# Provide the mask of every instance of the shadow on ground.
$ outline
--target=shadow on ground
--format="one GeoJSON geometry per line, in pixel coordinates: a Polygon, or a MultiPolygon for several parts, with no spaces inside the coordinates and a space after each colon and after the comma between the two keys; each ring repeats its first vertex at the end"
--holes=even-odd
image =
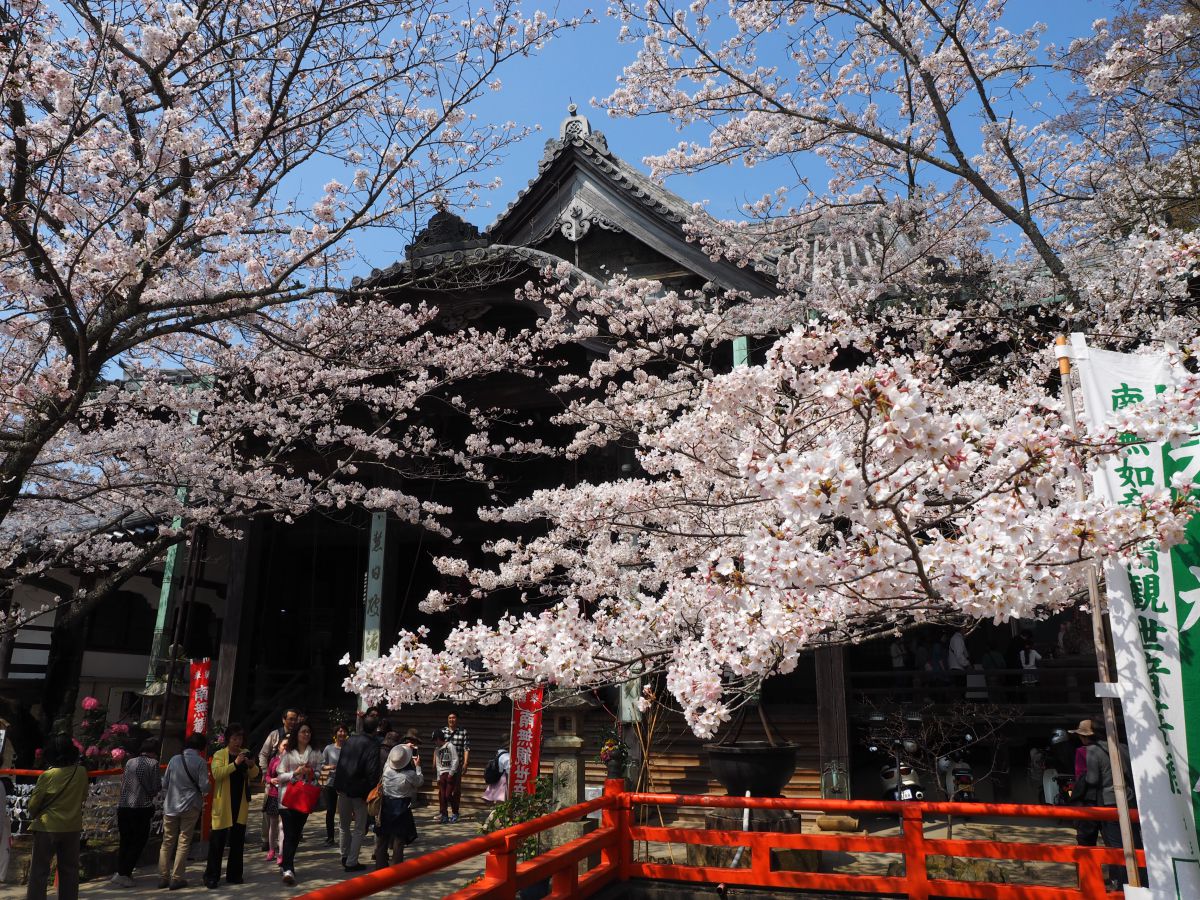
{"type": "MultiPolygon", "coordinates": [[[[190,860],[186,877],[189,887],[173,891],[159,891],[156,864],[143,865],[135,871],[136,888],[115,887],[107,879],[90,881],[80,885],[80,896],[86,900],[103,900],[140,894],[157,894],[172,900],[203,896],[272,897],[288,897],[337,883],[364,873],[345,873],[340,863],[338,846],[325,846],[324,813],[315,813],[309,818],[296,859],[296,887],[283,886],[276,864],[265,862],[265,854],[260,851],[261,795],[252,800],[248,825],[243,884],[236,886],[221,881],[219,888],[209,891],[202,884],[203,860],[190,860]]],[[[466,815],[454,825],[436,825],[437,810],[427,806],[415,812],[419,839],[407,849],[406,860],[479,836],[480,814],[466,815]]],[[[404,886],[404,895],[418,900],[435,900],[463,886],[483,873],[484,859],[482,855],[404,886]]],[[[0,888],[0,900],[16,900],[25,896],[26,886],[6,885],[0,888]]],[[[374,837],[368,836],[359,860],[371,869],[374,837]]]]}

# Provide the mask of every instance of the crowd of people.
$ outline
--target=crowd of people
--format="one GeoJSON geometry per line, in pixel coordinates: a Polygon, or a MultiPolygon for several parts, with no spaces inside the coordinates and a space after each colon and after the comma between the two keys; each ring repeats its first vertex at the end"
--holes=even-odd
{"type": "MultiPolygon", "coordinates": [[[[246,745],[246,730],[234,723],[224,728],[223,745],[206,761],[207,737],[189,734],[181,751],[160,768],[158,740],[149,737],[124,767],[117,810],[119,842],[113,885],[134,888],[133,872],[149,841],[156,803],[162,803],[162,839],[158,857],[158,888],[173,890],[185,888],[189,853],[211,788],[210,834],[203,883],[208,889],[218,888],[223,867],[226,884],[243,884],[246,830],[252,788],[261,776],[263,788],[261,839],[266,861],[276,865],[283,885],[297,884],[297,858],[303,833],[311,813],[324,809],[324,844],[339,847],[341,868],[347,873],[363,872],[362,849],[369,831],[376,835],[373,862],[378,869],[399,863],[418,836],[413,810],[426,777],[421,765],[421,737],[415,728],[400,736],[373,708],[359,717],[354,734],[346,724],[337,724],[330,743],[318,751],[312,728],[297,709],[288,709],[254,756],[246,745]]],[[[59,899],[77,900],[83,808],[88,792],[88,772],[80,763],[79,746],[66,734],[50,739],[45,753],[49,766],[37,780],[27,805],[33,844],[26,900],[45,900],[52,861],[57,860],[59,899]]],[[[1087,718],[1074,729],[1056,731],[1049,748],[1031,753],[1030,776],[1051,767],[1068,778],[1061,796],[1045,795],[1045,801],[1115,807],[1114,767],[1102,723],[1087,718]]],[[[437,822],[452,823],[459,819],[463,776],[470,762],[470,736],[452,712],[431,739],[438,800],[437,822]]],[[[508,752],[501,748],[487,766],[484,802],[496,802],[507,797],[508,752]]],[[[1078,844],[1121,846],[1118,822],[1088,820],[1078,824],[1078,844]]],[[[1128,798],[1133,804],[1128,748],[1119,744],[1128,798]]],[[[1110,884],[1124,884],[1124,866],[1109,866],[1110,884]]]]}
{"type": "MultiPolygon", "coordinates": [[[[303,832],[311,814],[323,809],[325,845],[340,845],[340,863],[347,874],[367,869],[360,857],[369,830],[376,834],[373,863],[378,869],[404,861],[405,848],[419,837],[413,812],[426,777],[421,765],[421,737],[415,728],[399,736],[374,708],[359,716],[353,735],[346,724],[337,724],[329,744],[318,750],[312,727],[297,709],[288,709],[255,756],[247,746],[245,729],[235,723],[225,727],[220,748],[206,761],[207,737],[201,734],[189,734],[182,750],[160,768],[158,740],[149,737],[124,767],[117,812],[119,840],[113,886],[134,887],[133,872],[149,841],[156,803],[161,796],[163,836],[158,858],[158,888],[172,890],[188,887],[186,873],[189,852],[211,789],[210,833],[202,883],[210,889],[218,888],[223,868],[226,884],[243,884],[246,831],[252,788],[261,780],[264,789],[261,836],[266,861],[276,865],[283,885],[297,884],[297,860],[303,832]]],[[[27,899],[45,899],[52,861],[57,860],[59,900],[76,900],[78,889],[83,807],[88,793],[88,772],[80,763],[79,747],[65,734],[51,739],[45,752],[49,766],[36,781],[28,806],[33,843],[27,899]]],[[[438,789],[439,823],[454,823],[459,819],[463,775],[469,764],[471,739],[452,712],[445,725],[434,732],[431,743],[438,789]]],[[[490,802],[505,797],[506,764],[499,783],[489,783],[484,799],[490,802]]]]}

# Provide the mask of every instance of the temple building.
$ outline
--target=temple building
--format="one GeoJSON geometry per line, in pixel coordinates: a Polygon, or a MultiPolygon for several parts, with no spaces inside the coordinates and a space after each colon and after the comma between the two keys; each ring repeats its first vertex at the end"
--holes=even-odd
{"type": "MultiPolygon", "coordinates": [[[[457,510],[447,521],[458,543],[377,512],[316,513],[294,522],[252,521],[238,542],[214,538],[188,545],[173,559],[137,576],[81,622],[58,628],[51,613],[24,627],[0,665],[0,693],[46,724],[76,708],[78,697],[93,693],[116,715],[138,716],[149,684],[161,679],[172,644],[181,657],[214,659],[213,720],[244,722],[256,743],[289,703],[305,709],[323,742],[335,720],[353,716],[356,700],[342,689],[344,654],[358,660],[385,651],[398,629],[426,625],[435,641],[451,627],[459,613],[425,614],[417,606],[430,589],[449,587],[431,563],[439,555],[461,555],[482,566],[489,560],[478,548],[496,537],[496,525],[477,521],[474,510],[490,501],[478,484],[433,478],[404,484],[409,493],[457,510]]],[[[619,273],[659,280],[668,288],[701,289],[708,285],[762,297],[774,291],[772,273],[713,259],[684,233],[694,207],[615,155],[601,134],[573,108],[547,145],[536,176],[483,232],[448,211],[438,212],[395,264],[375,271],[359,285],[404,302],[427,302],[441,310],[437,327],[454,331],[469,323],[481,330],[532,326],[539,311],[515,292],[549,266],[601,281],[619,273]]],[[[801,748],[788,795],[840,795],[856,754],[856,694],[846,662],[867,673],[864,691],[890,696],[897,684],[885,644],[851,652],[833,646],[807,653],[794,674],[768,682],[763,695],[776,730],[801,748]]],[[[687,732],[680,715],[658,720],[650,790],[694,793],[721,792],[709,775],[699,742],[687,732]]],[[[631,461],[616,451],[578,461],[544,460],[505,471],[507,482],[522,495],[539,486],[619,477],[631,461]]],[[[475,385],[481,404],[505,405],[547,428],[557,401],[547,392],[530,389],[527,377],[491,376],[475,385]]],[[[505,741],[511,709],[505,704],[459,710],[482,760],[505,741]]],[[[67,573],[27,587],[16,598],[31,610],[74,589],[78,576],[67,573]]],[[[1093,678],[1080,677],[1074,689],[1082,715],[1058,701],[1034,727],[1088,714],[1093,678]]],[[[397,712],[393,725],[428,732],[445,718],[445,705],[397,712]]],[[[605,694],[584,717],[584,730],[596,747],[618,701],[605,694]]],[[[470,616],[494,620],[515,597],[499,595],[468,611],[470,616]]],[[[583,370],[598,349],[583,343],[565,352],[564,362],[583,370]]],[[[878,796],[873,779],[856,796],[878,796]]],[[[448,415],[442,433],[453,434],[454,418],[448,415]]],[[[750,722],[743,737],[754,737],[758,724],[750,722]]]]}

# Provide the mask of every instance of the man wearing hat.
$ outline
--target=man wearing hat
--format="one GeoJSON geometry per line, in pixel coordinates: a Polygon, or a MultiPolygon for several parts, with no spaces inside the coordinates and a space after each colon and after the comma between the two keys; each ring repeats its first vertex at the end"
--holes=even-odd
{"type": "MultiPolygon", "coordinates": [[[[1072,798],[1079,805],[1116,807],[1112,762],[1110,758],[1105,730],[1092,719],[1084,719],[1071,733],[1078,736],[1083,746],[1085,763],[1082,779],[1077,779],[1072,798]]],[[[1096,847],[1098,835],[1102,835],[1106,848],[1122,848],[1119,821],[1080,821],[1077,827],[1077,844],[1096,847]]],[[[1132,808],[1134,804],[1128,786],[1133,782],[1127,745],[1119,744],[1122,765],[1124,769],[1127,795],[1132,808]]],[[[1126,870],[1124,865],[1109,865],[1108,870],[1110,884],[1115,882],[1118,887],[1126,882],[1126,870]]]]}

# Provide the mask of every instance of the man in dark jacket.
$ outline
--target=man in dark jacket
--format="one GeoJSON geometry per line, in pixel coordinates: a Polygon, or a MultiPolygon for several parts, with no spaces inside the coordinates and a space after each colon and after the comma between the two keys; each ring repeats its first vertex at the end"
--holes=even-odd
{"type": "Polygon", "coordinates": [[[359,854],[366,834],[368,817],[366,799],[371,790],[380,782],[382,771],[380,756],[380,744],[376,736],[379,722],[375,716],[367,715],[361,721],[362,733],[350,737],[343,745],[333,777],[333,785],[338,797],[337,804],[341,833],[341,860],[346,872],[362,871],[367,867],[359,862],[359,854]]]}

